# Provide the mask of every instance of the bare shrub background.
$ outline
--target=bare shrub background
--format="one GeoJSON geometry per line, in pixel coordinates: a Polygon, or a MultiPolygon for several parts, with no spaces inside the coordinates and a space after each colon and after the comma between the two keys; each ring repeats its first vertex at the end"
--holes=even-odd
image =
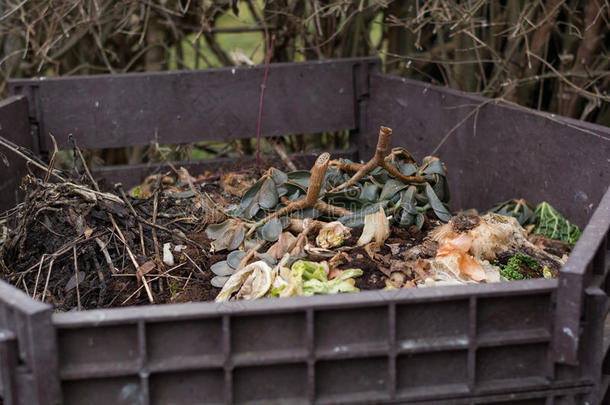
{"type": "MultiPolygon", "coordinates": [[[[270,35],[275,34],[273,62],[378,55],[383,58],[386,71],[551,112],[610,126],[609,94],[610,66],[610,5],[608,0],[431,0],[409,1],[370,0],[342,1],[332,0],[224,1],[192,0],[3,0],[0,4],[0,95],[6,95],[6,78],[191,69],[263,62],[270,35]]],[[[294,150],[306,147],[307,139],[300,138],[287,144],[288,149],[294,150]]],[[[322,145],[341,142],[342,138],[336,134],[322,138],[322,145]]],[[[225,143],[218,148],[209,147],[206,153],[213,154],[227,148],[225,143]]],[[[251,153],[251,144],[229,145],[251,153]]],[[[132,162],[142,159],[142,151],[126,159],[132,162]]]]}

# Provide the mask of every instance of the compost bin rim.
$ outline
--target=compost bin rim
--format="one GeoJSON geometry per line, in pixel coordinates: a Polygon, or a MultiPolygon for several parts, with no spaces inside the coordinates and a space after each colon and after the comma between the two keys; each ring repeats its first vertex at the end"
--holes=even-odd
{"type": "Polygon", "coordinates": [[[518,105],[501,100],[485,97],[464,91],[433,84],[414,79],[406,78],[383,72],[373,72],[370,76],[379,76],[385,79],[406,84],[428,90],[441,90],[447,94],[471,99],[478,104],[472,106],[466,105],[463,107],[475,107],[480,104],[489,103],[498,104],[504,107],[519,111],[525,111],[557,123],[568,125],[574,127],[582,133],[592,135],[589,131],[595,131],[603,133],[605,135],[594,134],[594,135],[610,141],[610,127],[556,114],[538,110],[528,107],[518,105]]]}
{"type": "MultiPolygon", "coordinates": [[[[156,76],[168,76],[176,74],[197,74],[202,72],[213,73],[232,71],[236,74],[240,71],[244,71],[259,70],[264,72],[266,66],[261,64],[253,66],[238,66],[220,67],[200,69],[189,69],[171,70],[152,72],[107,73],[99,74],[82,75],[49,77],[44,76],[29,78],[9,79],[8,82],[11,86],[17,86],[36,83],[50,79],[57,81],[85,80],[101,78],[120,78],[156,76]]],[[[292,68],[296,65],[306,66],[309,65],[326,65],[330,66],[335,63],[350,62],[366,63],[367,62],[377,62],[381,63],[381,58],[374,56],[367,57],[335,58],[307,61],[293,62],[283,62],[271,63],[271,67],[292,68]]]]}
{"type": "Polygon", "coordinates": [[[77,327],[85,325],[100,325],[117,324],[133,321],[134,317],[142,320],[153,321],[171,320],[177,317],[183,320],[189,317],[212,317],[226,315],[254,314],[291,312],[304,309],[321,310],[343,309],[347,304],[351,307],[362,307],[381,306],[389,303],[398,304],[415,304],[433,301],[452,301],[466,299],[475,296],[479,298],[526,295],[533,293],[552,293],[557,289],[558,283],[557,279],[541,279],[536,279],[493,283],[390,290],[369,290],[356,293],[348,293],[332,295],[320,295],[309,297],[265,298],[247,301],[213,302],[215,301],[118,307],[103,309],[94,309],[77,312],[54,313],[52,316],[54,325],[61,327],[77,327]]]}

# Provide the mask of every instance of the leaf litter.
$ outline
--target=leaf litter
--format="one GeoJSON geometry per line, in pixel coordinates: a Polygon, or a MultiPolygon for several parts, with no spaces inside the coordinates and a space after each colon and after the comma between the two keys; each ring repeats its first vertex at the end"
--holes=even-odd
{"type": "Polygon", "coordinates": [[[546,201],[535,207],[520,198],[500,203],[487,212],[452,215],[448,204],[450,197],[447,167],[436,157],[425,157],[420,165],[404,148],[389,148],[392,130],[381,126],[375,157],[362,165],[345,159],[332,160],[328,152],[320,155],[311,169],[285,172],[279,160],[259,177],[253,168],[223,173],[204,173],[195,178],[184,168],[150,176],[127,194],[119,184],[102,192],[87,169],[81,176],[65,172],[58,182],[47,181],[56,170],[48,167],[46,176],[30,174],[23,179],[24,202],[1,216],[3,230],[0,242],[0,276],[32,297],[53,304],[58,311],[156,303],[249,299],[357,292],[363,290],[428,287],[555,277],[581,232],[546,201]]]}

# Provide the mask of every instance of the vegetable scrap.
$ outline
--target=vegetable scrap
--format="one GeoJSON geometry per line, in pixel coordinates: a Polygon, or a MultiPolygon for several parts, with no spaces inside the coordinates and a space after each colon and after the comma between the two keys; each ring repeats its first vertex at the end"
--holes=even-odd
{"type": "Polygon", "coordinates": [[[366,164],[332,157],[322,152],[308,169],[286,171],[285,158],[269,161],[262,175],[251,168],[193,176],[185,169],[171,166],[171,171],[154,174],[126,193],[120,184],[103,191],[95,181],[75,144],[75,156],[81,156],[82,171],[62,172],[36,161],[47,172],[31,173],[24,180],[25,201],[0,217],[0,276],[32,297],[53,304],[58,311],[170,302],[247,300],[358,292],[368,290],[435,287],[556,277],[580,235],[580,230],[546,201],[535,206],[522,199],[508,200],[480,213],[473,210],[451,215],[448,168],[436,157],[425,157],[419,164],[405,148],[389,148],[393,130],[381,126],[374,155],[366,164]]]}

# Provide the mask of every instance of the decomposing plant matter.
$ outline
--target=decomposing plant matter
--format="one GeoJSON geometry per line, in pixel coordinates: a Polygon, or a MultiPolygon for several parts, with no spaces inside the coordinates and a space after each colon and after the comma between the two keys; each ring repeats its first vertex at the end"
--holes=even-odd
{"type": "MultiPolygon", "coordinates": [[[[535,209],[522,199],[499,204],[483,215],[451,215],[447,204],[450,197],[446,168],[438,158],[425,156],[420,165],[405,149],[395,148],[388,154],[391,129],[381,126],[376,154],[368,163],[357,164],[346,159],[331,161],[329,153],[321,153],[310,170],[283,171],[278,167],[270,167],[258,180],[253,170],[194,177],[185,169],[151,175],[128,196],[119,184],[113,191],[101,191],[76,148],[85,168],[83,178],[74,178],[34,160],[46,179],[29,176],[25,179],[26,200],[1,219],[0,258],[2,277],[34,297],[54,304],[58,310],[84,309],[122,305],[216,299],[220,301],[354,292],[369,289],[426,287],[472,283],[486,283],[542,277],[556,277],[580,231],[544,201],[535,209]]],[[[10,145],[10,149],[32,160],[28,152],[10,145]]]]}
{"type": "Polygon", "coordinates": [[[407,176],[401,173],[397,168],[386,161],[386,157],[388,157],[388,151],[392,133],[392,129],[381,125],[375,154],[367,163],[360,165],[351,163],[341,165],[339,169],[350,171],[356,171],[356,173],[347,181],[333,188],[330,192],[336,192],[353,185],[377,167],[381,167],[389,172],[388,173],[405,183],[415,182],[422,183],[427,181],[426,177],[418,176],[407,176]]]}
{"type": "Polygon", "coordinates": [[[269,219],[288,215],[293,212],[303,210],[308,208],[317,210],[330,216],[339,217],[352,214],[352,212],[343,208],[329,204],[319,199],[320,192],[322,188],[324,180],[330,159],[330,153],[322,153],[316,160],[312,168],[309,184],[305,198],[297,201],[288,202],[286,206],[279,210],[269,215],[262,220],[260,224],[265,224],[269,219]]]}

